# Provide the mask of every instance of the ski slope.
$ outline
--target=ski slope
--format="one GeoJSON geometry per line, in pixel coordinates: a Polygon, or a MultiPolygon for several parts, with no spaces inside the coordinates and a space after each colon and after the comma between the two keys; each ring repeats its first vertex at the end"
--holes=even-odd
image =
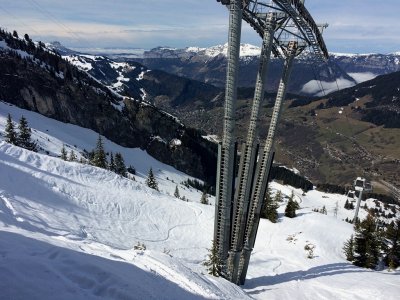
{"type": "MultiPolygon", "coordinates": [[[[242,289],[222,279],[208,276],[202,263],[206,257],[213,233],[214,206],[199,204],[201,192],[180,185],[188,176],[155,160],[140,149],[126,149],[104,139],[106,151],[122,152],[128,165],[132,164],[137,170],[135,181],[124,178],[105,170],[75,162],[66,162],[57,158],[63,144],[77,152],[94,149],[98,134],[90,130],[53,120],[0,102],[0,133],[3,129],[8,112],[17,121],[23,113],[33,130],[33,137],[48,154],[31,152],[0,141],[0,299],[258,299],[397,299],[400,292],[400,272],[374,271],[359,268],[347,263],[341,250],[343,243],[353,232],[352,226],[341,219],[351,218],[354,212],[343,209],[347,197],[313,191],[303,195],[302,191],[275,183],[271,185],[273,191],[281,190],[285,196],[293,191],[301,207],[295,220],[282,217],[287,199],[281,204],[279,221],[276,225],[262,219],[246,283],[242,289]],[[160,192],[150,189],[143,184],[150,166],[154,169],[160,188],[160,192]],[[188,202],[171,197],[177,184],[181,194],[188,198],[188,202]],[[315,246],[313,259],[307,258],[307,251],[303,248],[308,244],[315,246]],[[321,208],[325,205],[329,215],[312,212],[313,208],[321,208]],[[133,249],[139,243],[145,244],[147,250],[133,249]],[[337,203],[339,208],[336,218],[333,212],[337,203]]],[[[360,210],[360,216],[364,218],[367,212],[360,210]]]]}

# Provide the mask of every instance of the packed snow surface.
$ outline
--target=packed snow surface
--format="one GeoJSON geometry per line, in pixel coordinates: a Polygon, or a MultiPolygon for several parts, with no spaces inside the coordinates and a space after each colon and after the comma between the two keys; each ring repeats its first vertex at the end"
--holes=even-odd
{"type": "MultiPolygon", "coordinates": [[[[283,201],[279,210],[279,221],[276,225],[261,219],[256,246],[253,252],[246,283],[242,289],[222,279],[208,276],[202,264],[208,252],[213,234],[214,206],[199,204],[201,192],[180,185],[188,176],[157,161],[141,150],[123,148],[105,139],[105,150],[122,153],[128,165],[132,164],[137,170],[136,180],[127,179],[105,170],[75,162],[66,162],[56,157],[64,144],[78,152],[93,149],[98,135],[90,130],[59,122],[0,102],[0,131],[3,132],[8,112],[16,121],[23,113],[33,130],[33,137],[50,155],[34,153],[0,141],[0,299],[55,299],[90,299],[352,299],[398,299],[400,272],[373,271],[356,267],[346,261],[342,252],[343,243],[353,232],[352,226],[342,220],[355,212],[343,209],[346,196],[311,191],[304,195],[301,190],[275,183],[270,184],[274,193],[280,189],[285,196],[293,191],[301,207],[295,219],[282,217],[287,198],[283,201]],[[148,188],[143,182],[150,167],[154,170],[159,184],[160,192],[148,188]],[[314,258],[309,259],[304,248],[308,244],[315,246],[314,258]],[[189,202],[183,201],[172,196],[176,186],[189,202]],[[329,215],[312,212],[313,208],[321,208],[325,205],[329,215]],[[146,249],[134,249],[138,243],[145,244],[146,249]],[[339,213],[333,215],[336,205],[339,213]]],[[[360,217],[366,217],[366,211],[360,210],[360,217]]]]}

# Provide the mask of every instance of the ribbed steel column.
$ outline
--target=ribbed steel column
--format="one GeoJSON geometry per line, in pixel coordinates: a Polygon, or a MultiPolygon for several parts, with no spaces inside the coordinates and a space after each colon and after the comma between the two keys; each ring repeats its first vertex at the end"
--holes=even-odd
{"type": "Polygon", "coordinates": [[[281,114],[283,103],[287,89],[287,85],[291,72],[295,55],[297,51],[297,42],[291,42],[288,47],[289,53],[285,63],[283,74],[279,86],[266,142],[258,162],[256,171],[254,184],[252,192],[248,217],[246,226],[244,246],[241,259],[240,268],[239,284],[244,284],[247,272],[251,253],[254,247],[257,232],[259,223],[261,207],[264,200],[269,172],[269,167],[271,163],[272,151],[276,133],[276,128],[281,114]]]}
{"type": "Polygon", "coordinates": [[[228,267],[231,282],[238,283],[239,262],[243,245],[246,222],[251,193],[252,178],[254,169],[256,141],[259,118],[259,114],[261,103],[264,97],[264,91],[265,87],[266,75],[273,45],[273,40],[276,24],[276,13],[267,13],[262,48],[253,102],[249,127],[246,141],[242,149],[238,177],[238,185],[236,190],[234,204],[233,208],[232,223],[231,250],[230,248],[228,267]]]}
{"type": "Polygon", "coordinates": [[[235,136],[234,132],[235,126],[235,111],[237,96],[237,88],[241,34],[242,14],[242,0],[232,0],[230,3],[230,12],[227,63],[227,71],[225,97],[225,111],[223,131],[223,135],[219,159],[217,179],[216,210],[214,236],[220,258],[224,264],[226,264],[230,242],[232,197],[232,188],[234,177],[235,141],[235,136]]]}
{"type": "Polygon", "coordinates": [[[358,216],[360,206],[362,198],[363,190],[364,189],[359,189],[358,192],[359,190],[359,195],[356,207],[355,214],[353,220],[353,224],[357,224],[356,223],[358,216]]]}

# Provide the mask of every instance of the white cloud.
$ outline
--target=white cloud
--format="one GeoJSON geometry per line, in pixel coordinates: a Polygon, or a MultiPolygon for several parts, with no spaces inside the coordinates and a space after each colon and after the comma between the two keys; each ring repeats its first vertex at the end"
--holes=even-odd
{"type": "Polygon", "coordinates": [[[358,82],[356,83],[361,83],[375,78],[377,75],[373,73],[369,72],[365,72],[363,73],[348,73],[349,77],[350,76],[358,82]]]}
{"type": "Polygon", "coordinates": [[[351,87],[355,85],[355,83],[349,80],[342,78],[341,78],[336,81],[332,82],[331,82],[312,80],[305,84],[300,92],[316,96],[323,96],[335,91],[340,90],[346,88],[351,87]]]}
{"type": "MultiPolygon", "coordinates": [[[[228,10],[215,0],[200,1],[196,0],[137,0],[133,1],[119,0],[108,1],[90,0],[71,0],[67,1],[41,0],[15,0],[3,2],[0,9],[3,27],[29,33],[32,37],[44,40],[57,39],[72,47],[83,43],[87,46],[108,47],[137,47],[148,48],[161,45],[169,45],[174,47],[195,46],[209,46],[226,42],[228,25],[228,10]],[[82,35],[77,39],[75,35],[82,35]]],[[[358,53],[371,52],[394,52],[400,50],[400,28],[398,24],[398,0],[387,0],[383,2],[354,0],[343,1],[331,0],[308,0],[304,3],[318,23],[327,22],[331,24],[324,34],[329,51],[358,53]]],[[[244,25],[242,32],[242,42],[261,45],[261,39],[248,25],[244,25]]]]}

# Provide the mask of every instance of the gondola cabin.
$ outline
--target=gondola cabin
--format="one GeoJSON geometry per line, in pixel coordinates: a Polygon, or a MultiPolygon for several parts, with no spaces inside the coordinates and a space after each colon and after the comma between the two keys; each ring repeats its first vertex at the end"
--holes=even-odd
{"type": "Polygon", "coordinates": [[[355,191],[352,190],[348,191],[347,196],[347,197],[351,202],[355,202],[356,200],[355,195],[355,191]]]}
{"type": "Polygon", "coordinates": [[[356,191],[360,191],[362,190],[364,192],[372,192],[372,186],[370,182],[369,182],[364,178],[358,177],[354,182],[354,187],[356,191]]]}

